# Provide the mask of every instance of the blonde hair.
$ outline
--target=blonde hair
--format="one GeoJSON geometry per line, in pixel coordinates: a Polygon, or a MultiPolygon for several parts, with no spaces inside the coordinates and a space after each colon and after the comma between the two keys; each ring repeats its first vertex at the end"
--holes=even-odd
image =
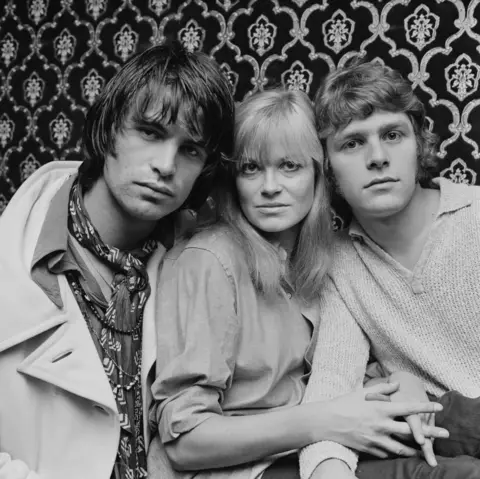
{"type": "Polygon", "coordinates": [[[257,290],[268,296],[285,295],[285,291],[291,290],[303,303],[310,303],[318,298],[322,281],[329,265],[332,231],[329,201],[323,171],[323,151],[316,132],[312,105],[307,95],[299,91],[288,91],[281,89],[262,91],[250,97],[237,106],[235,118],[235,139],[233,160],[225,163],[223,176],[216,200],[220,215],[244,250],[251,278],[257,290]],[[315,189],[313,206],[301,224],[295,247],[285,268],[279,255],[279,251],[254,228],[246,218],[241,209],[236,188],[236,178],[243,162],[253,160],[262,163],[269,156],[268,152],[273,129],[284,142],[284,148],[296,158],[313,159],[315,174],[315,189]]]}

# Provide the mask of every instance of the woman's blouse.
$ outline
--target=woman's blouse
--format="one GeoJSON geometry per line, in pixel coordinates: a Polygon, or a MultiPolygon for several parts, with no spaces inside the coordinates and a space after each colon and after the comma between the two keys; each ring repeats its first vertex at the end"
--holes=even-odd
{"type": "MultiPolygon", "coordinates": [[[[156,405],[154,414],[162,443],[169,443],[215,415],[233,416],[265,413],[272,409],[296,405],[301,402],[312,356],[312,333],[315,327],[315,309],[301,309],[295,299],[267,300],[256,291],[250,277],[243,252],[224,227],[196,234],[189,242],[179,245],[166,254],[160,277],[157,301],[157,337],[158,341],[157,378],[152,389],[156,405]]],[[[268,459],[257,463],[218,470],[203,471],[199,474],[182,473],[181,477],[258,477],[272,461],[268,459]]]]}

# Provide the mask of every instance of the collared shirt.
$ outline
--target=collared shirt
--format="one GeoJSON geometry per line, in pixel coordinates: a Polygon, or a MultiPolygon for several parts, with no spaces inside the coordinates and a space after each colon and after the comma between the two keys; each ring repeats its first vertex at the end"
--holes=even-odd
{"type": "Polygon", "coordinates": [[[55,305],[60,308],[63,307],[57,275],[69,271],[81,271],[68,248],[68,232],[67,225],[69,196],[72,185],[76,178],[76,175],[72,175],[61,187],[54,197],[49,208],[38,239],[32,261],[31,270],[32,279],[40,286],[55,305]]]}
{"type": "Polygon", "coordinates": [[[57,307],[63,308],[59,287],[58,275],[71,271],[77,272],[80,276],[82,285],[87,288],[88,292],[99,306],[105,308],[110,297],[106,289],[101,287],[99,283],[98,273],[90,266],[93,261],[97,263],[96,268],[106,272],[107,268],[91,253],[85,250],[81,246],[68,231],[67,227],[69,194],[76,176],[71,176],[61,187],[53,199],[49,208],[38,239],[32,261],[31,270],[32,279],[38,284],[57,307]]]}
{"type": "MultiPolygon", "coordinates": [[[[212,416],[220,415],[235,416],[256,414],[278,408],[293,406],[302,402],[311,353],[312,334],[318,318],[314,307],[309,312],[300,307],[294,298],[267,299],[257,292],[251,280],[243,251],[224,228],[220,227],[200,233],[186,244],[179,245],[165,255],[157,297],[157,378],[151,390],[157,403],[156,417],[162,441],[168,443],[191,430],[212,416]]],[[[233,477],[238,478],[256,478],[270,464],[268,459],[221,470],[195,471],[195,478],[233,477]]],[[[185,473],[186,478],[194,473],[185,473]]]]}

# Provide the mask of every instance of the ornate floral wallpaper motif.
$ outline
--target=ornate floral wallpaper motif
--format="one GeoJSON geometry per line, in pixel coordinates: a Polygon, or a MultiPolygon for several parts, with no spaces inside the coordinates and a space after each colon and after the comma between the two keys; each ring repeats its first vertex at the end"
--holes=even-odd
{"type": "Polygon", "coordinates": [[[230,82],[237,100],[267,86],[282,84],[291,89],[301,89],[313,95],[323,75],[359,53],[398,69],[413,82],[417,93],[427,106],[429,122],[440,138],[441,174],[459,182],[480,183],[480,95],[478,91],[480,78],[480,0],[389,0],[88,0],[0,0],[0,214],[20,184],[42,164],[58,159],[81,160],[80,141],[83,118],[87,109],[111,75],[137,50],[172,37],[177,38],[191,50],[203,49],[218,61],[230,82]]]}

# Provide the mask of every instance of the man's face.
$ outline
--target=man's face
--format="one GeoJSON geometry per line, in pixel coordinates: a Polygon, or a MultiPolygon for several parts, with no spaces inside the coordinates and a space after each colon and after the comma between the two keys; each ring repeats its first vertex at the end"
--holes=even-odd
{"type": "Polygon", "coordinates": [[[400,212],[407,206],[414,194],[418,167],[416,138],[412,123],[406,114],[381,111],[377,111],[366,119],[353,121],[344,128],[326,138],[327,152],[338,189],[357,217],[386,218],[400,212]]]}
{"type": "Polygon", "coordinates": [[[161,127],[158,123],[146,122],[135,123],[128,119],[125,126],[116,136],[115,157],[110,155],[105,160],[104,173],[100,180],[105,183],[110,194],[125,216],[137,221],[155,222],[176,210],[183,204],[189,195],[195,182],[202,170],[208,154],[199,139],[193,138],[180,123],[161,127]]]}

